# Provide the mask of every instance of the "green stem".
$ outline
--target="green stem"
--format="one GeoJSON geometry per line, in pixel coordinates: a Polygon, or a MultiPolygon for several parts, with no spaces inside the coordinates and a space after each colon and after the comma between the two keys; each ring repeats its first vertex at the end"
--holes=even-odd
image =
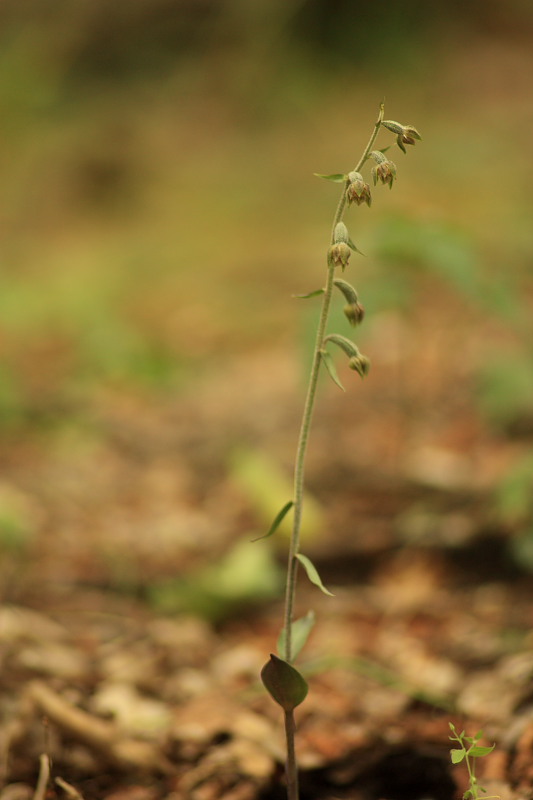
{"type": "MultiPolygon", "coordinates": [[[[323,297],[306,399],[304,407],[295,463],[294,488],[293,526],[288,558],[284,618],[285,646],[285,658],[289,663],[292,659],[292,626],[298,563],[297,556],[299,547],[303,500],[305,458],[314,406],[321,359],[321,352],[326,329],[332,294],[335,268],[330,259],[328,259],[328,269],[327,282],[323,297]]],[[[384,111],[382,103],[376,123],[366,147],[354,171],[359,171],[368,157],[379,131],[384,111]]],[[[344,185],[335,215],[332,230],[332,242],[333,244],[335,227],[343,217],[346,201],[346,185],[344,185]]]]}
{"type": "Polygon", "coordinates": [[[287,747],[286,774],[288,800],[298,800],[299,796],[298,775],[295,748],[295,727],[294,712],[292,711],[285,711],[285,728],[287,747]]]}
{"type": "Polygon", "coordinates": [[[313,412],[321,360],[321,351],[327,323],[332,294],[335,269],[334,264],[330,258],[328,265],[327,283],[324,293],[306,399],[303,413],[295,465],[294,488],[293,527],[289,550],[286,587],[284,620],[285,642],[285,659],[290,663],[292,659],[292,627],[298,562],[297,555],[299,551],[301,522],[303,506],[303,496],[305,457],[313,412]]]}
{"type": "Polygon", "coordinates": [[[475,763],[474,759],[470,760],[469,756],[469,752],[471,748],[466,752],[466,756],[465,760],[469,776],[469,781],[470,787],[472,794],[472,800],[477,800],[478,796],[478,792],[477,783],[475,775],[475,763]]]}
{"type": "MultiPolygon", "coordinates": [[[[362,167],[368,158],[380,129],[384,114],[384,104],[381,103],[379,113],[371,135],[366,147],[359,161],[352,171],[359,172],[362,167]]],[[[346,190],[349,182],[346,182],[337,207],[332,228],[331,242],[334,242],[334,234],[336,226],[342,219],[344,212],[346,201],[346,190]]]]}
{"type": "MultiPolygon", "coordinates": [[[[295,463],[293,522],[288,558],[284,613],[285,659],[289,664],[292,660],[292,629],[298,567],[298,559],[303,502],[305,459],[311,423],[313,414],[323,346],[334,285],[335,266],[332,259],[328,257],[327,281],[323,296],[307,393],[302,418],[295,463]]],[[[287,778],[288,800],[298,800],[298,778],[295,751],[295,726],[293,712],[285,714],[285,725],[287,749],[287,761],[286,766],[287,778]]],[[[354,171],[359,171],[367,159],[377,137],[383,118],[384,109],[381,103],[378,118],[366,147],[354,171]]],[[[331,242],[334,242],[335,227],[342,219],[345,210],[347,181],[343,188],[333,222],[331,242]]]]}

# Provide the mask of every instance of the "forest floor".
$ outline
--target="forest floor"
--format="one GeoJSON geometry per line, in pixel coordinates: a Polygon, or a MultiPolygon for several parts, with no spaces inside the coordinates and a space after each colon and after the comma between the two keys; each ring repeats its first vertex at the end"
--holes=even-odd
{"type": "MultiPolygon", "coordinates": [[[[285,538],[249,541],[266,529],[274,462],[289,480],[301,400],[290,357],[274,350],[240,356],[178,397],[154,399],[139,391],[94,392],[83,407],[66,411],[77,424],[31,426],[4,437],[1,456],[3,505],[11,510],[13,542],[4,541],[0,619],[0,738],[1,800],[83,797],[87,800],[270,800],[283,797],[283,732],[280,714],[259,683],[259,671],[275,648],[280,626],[285,538]],[[254,469],[258,473],[255,488],[248,479],[254,469]]],[[[452,800],[468,788],[465,766],[450,764],[449,722],[473,736],[480,728],[495,750],[480,762],[480,781],[490,796],[531,797],[533,782],[533,598],[530,575],[513,556],[513,528],[495,512],[495,490],[511,464],[530,447],[529,437],[490,432],[480,421],[469,394],[468,371],[451,379],[432,344],[435,318],[428,304],[408,352],[377,363],[364,384],[343,376],[347,394],[324,382],[309,453],[308,485],[315,518],[302,544],[334,596],[326,597],[300,575],[298,615],[314,609],[318,622],[298,663],[311,688],[297,715],[302,799],[452,800]]],[[[380,336],[403,336],[408,332],[382,328],[380,336]]]]}

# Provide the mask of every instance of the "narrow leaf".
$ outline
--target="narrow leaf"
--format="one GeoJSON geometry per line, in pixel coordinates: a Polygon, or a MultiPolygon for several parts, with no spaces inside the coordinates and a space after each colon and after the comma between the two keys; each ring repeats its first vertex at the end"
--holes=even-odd
{"type": "Polygon", "coordinates": [[[345,389],[338,377],[333,360],[329,353],[324,350],[321,353],[321,357],[329,374],[331,378],[334,382],[341,390],[345,391],[345,389]]]}
{"type": "Polygon", "coordinates": [[[271,653],[270,658],[261,671],[261,678],[265,687],[273,699],[286,711],[291,711],[303,702],[308,692],[308,686],[302,675],[289,663],[271,653]]]}
{"type": "Polygon", "coordinates": [[[267,533],[250,541],[255,542],[267,538],[273,535],[276,531],[282,522],[286,515],[295,503],[291,500],[286,503],[279,512],[276,516],[269,529],[267,533]]]}
{"type": "Polygon", "coordinates": [[[365,254],[360,251],[354,243],[351,238],[349,238],[347,243],[351,250],[359,254],[364,256],[365,254]]]}
{"type": "Polygon", "coordinates": [[[316,568],[308,557],[301,554],[297,554],[297,558],[304,567],[310,581],[320,589],[324,594],[331,596],[335,596],[323,584],[316,568]]]}
{"type": "Polygon", "coordinates": [[[450,752],[452,764],[459,764],[464,760],[466,753],[464,749],[452,749],[450,752]]]}
{"type": "Polygon", "coordinates": [[[315,290],[310,292],[306,294],[301,294],[293,295],[292,294],[293,298],[302,299],[307,299],[324,294],[325,289],[321,288],[322,289],[315,290]]]}
{"type": "Polygon", "coordinates": [[[486,746],[482,746],[476,745],[469,750],[469,755],[473,757],[482,757],[487,755],[491,753],[494,749],[495,745],[489,746],[491,747],[486,746]]]}
{"type": "Polygon", "coordinates": [[[348,181],[347,175],[343,174],[330,174],[328,175],[324,174],[314,173],[315,176],[322,178],[329,181],[339,183],[348,181]]]}
{"type": "MultiPolygon", "coordinates": [[[[305,616],[294,621],[292,625],[292,656],[294,660],[297,657],[306,643],[310,633],[315,623],[315,613],[311,610],[305,616]]],[[[277,645],[278,652],[282,658],[286,658],[286,632],[284,627],[280,634],[277,645]]]]}

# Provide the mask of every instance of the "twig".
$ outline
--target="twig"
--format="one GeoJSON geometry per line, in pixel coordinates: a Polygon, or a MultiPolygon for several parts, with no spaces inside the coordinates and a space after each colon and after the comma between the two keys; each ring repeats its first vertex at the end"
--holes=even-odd
{"type": "Polygon", "coordinates": [[[109,760],[125,770],[132,768],[169,774],[173,772],[172,766],[153,744],[125,737],[114,723],[99,719],[72,705],[42,682],[34,681],[28,686],[28,694],[37,707],[53,722],[71,735],[92,747],[109,760]]]}
{"type": "Polygon", "coordinates": [[[56,777],[55,782],[65,793],[70,800],[84,800],[83,796],[76,788],[66,781],[60,777],[56,777]]]}
{"type": "Polygon", "coordinates": [[[33,795],[33,800],[45,800],[46,793],[50,776],[50,761],[47,754],[42,754],[39,760],[40,764],[39,773],[36,789],[33,795]]]}

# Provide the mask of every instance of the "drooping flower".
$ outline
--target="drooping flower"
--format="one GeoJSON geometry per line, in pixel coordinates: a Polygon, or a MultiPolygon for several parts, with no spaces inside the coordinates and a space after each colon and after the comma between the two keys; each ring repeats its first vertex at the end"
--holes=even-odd
{"type": "Polygon", "coordinates": [[[390,160],[385,158],[385,159],[372,168],[372,173],[374,184],[375,186],[379,180],[384,185],[388,184],[391,189],[396,176],[396,165],[390,160]]]}
{"type": "Polygon", "coordinates": [[[363,321],[365,313],[364,307],[358,302],[353,303],[345,304],[343,311],[345,316],[349,322],[354,327],[358,325],[363,321]]]}
{"type": "Polygon", "coordinates": [[[371,205],[372,199],[369,185],[363,179],[359,172],[353,172],[349,173],[348,178],[350,182],[346,191],[346,196],[349,204],[356,203],[358,206],[365,202],[369,206],[371,205]]]}
{"type": "Polygon", "coordinates": [[[349,367],[360,375],[361,378],[363,378],[369,373],[370,367],[370,361],[365,355],[359,354],[358,356],[354,356],[350,358],[349,363],[349,367]]]}
{"type": "Polygon", "coordinates": [[[351,254],[351,250],[349,246],[346,242],[339,242],[332,245],[329,250],[329,255],[335,266],[341,266],[343,271],[349,260],[351,254]]]}

